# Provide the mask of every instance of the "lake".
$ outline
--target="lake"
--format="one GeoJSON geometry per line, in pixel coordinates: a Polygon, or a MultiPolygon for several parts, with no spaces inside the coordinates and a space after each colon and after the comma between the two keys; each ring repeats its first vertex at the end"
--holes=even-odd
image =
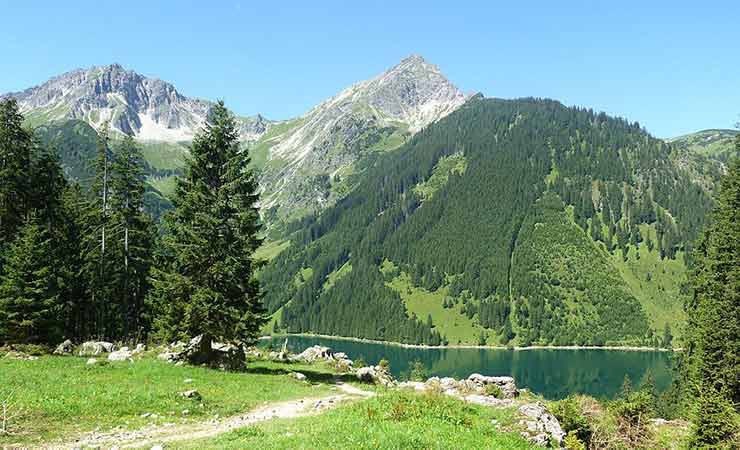
{"type": "MultiPolygon", "coordinates": [[[[290,352],[298,353],[313,345],[327,346],[336,352],[344,352],[353,360],[361,359],[372,365],[384,358],[390,362],[391,370],[397,378],[403,379],[408,376],[410,364],[417,360],[422,362],[429,376],[464,378],[473,373],[488,375],[508,375],[514,377],[518,387],[528,389],[549,399],[561,399],[573,393],[587,394],[599,398],[614,398],[619,391],[625,375],[629,375],[634,386],[638,387],[648,369],[652,373],[658,390],[663,392],[669,385],[672,378],[672,352],[583,349],[579,350],[548,349],[513,350],[505,349],[449,348],[408,348],[395,345],[306,336],[287,336],[290,352]]],[[[261,347],[280,347],[287,337],[283,336],[259,342],[261,347]]]]}

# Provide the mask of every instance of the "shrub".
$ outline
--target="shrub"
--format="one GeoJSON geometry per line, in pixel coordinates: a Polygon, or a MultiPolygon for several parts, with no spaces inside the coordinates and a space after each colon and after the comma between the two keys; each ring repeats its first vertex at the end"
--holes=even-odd
{"type": "Polygon", "coordinates": [[[636,391],[630,393],[624,398],[620,398],[612,403],[611,408],[617,416],[627,421],[631,425],[635,426],[646,423],[649,418],[653,417],[654,413],[652,395],[646,391],[636,391]]]}
{"type": "Polygon", "coordinates": [[[560,423],[562,428],[566,433],[571,434],[581,443],[586,443],[590,442],[593,431],[589,419],[584,413],[579,402],[577,397],[572,396],[556,403],[553,412],[560,423]]]}
{"type": "Polygon", "coordinates": [[[390,362],[386,359],[381,359],[378,364],[378,366],[382,369],[387,372],[390,372],[390,362]]]}
{"type": "Polygon", "coordinates": [[[353,366],[357,368],[365,367],[367,366],[367,362],[361,357],[359,357],[353,361],[353,366]]]}
{"type": "Polygon", "coordinates": [[[648,428],[649,420],[654,416],[653,399],[652,395],[646,391],[642,390],[632,392],[625,397],[614,401],[610,404],[610,408],[616,417],[618,425],[618,431],[622,439],[628,446],[639,447],[652,439],[652,434],[648,428]]]}
{"type": "Polygon", "coordinates": [[[29,355],[34,356],[42,356],[50,353],[49,349],[45,346],[34,344],[14,344],[11,346],[12,350],[29,355]]]}
{"type": "Polygon", "coordinates": [[[426,370],[423,364],[420,360],[416,360],[411,363],[409,379],[413,381],[424,381],[426,378],[426,370]]]}
{"type": "Polygon", "coordinates": [[[490,383],[492,384],[487,384],[485,387],[485,394],[491,396],[498,399],[503,397],[503,393],[501,389],[498,385],[494,384],[490,383]]]}
{"type": "Polygon", "coordinates": [[[586,446],[578,437],[575,431],[570,431],[565,437],[563,443],[565,448],[569,450],[586,450],[586,446]]]}

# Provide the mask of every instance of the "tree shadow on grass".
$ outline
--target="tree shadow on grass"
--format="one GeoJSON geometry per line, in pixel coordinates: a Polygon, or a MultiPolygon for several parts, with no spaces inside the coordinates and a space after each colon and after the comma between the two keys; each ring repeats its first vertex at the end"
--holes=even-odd
{"type": "Polygon", "coordinates": [[[289,375],[298,372],[306,376],[306,380],[313,383],[336,384],[342,382],[357,381],[357,377],[350,373],[336,374],[319,371],[303,368],[297,368],[294,370],[287,368],[259,367],[261,366],[251,367],[248,365],[246,369],[242,372],[246,373],[268,375],[289,375]]]}

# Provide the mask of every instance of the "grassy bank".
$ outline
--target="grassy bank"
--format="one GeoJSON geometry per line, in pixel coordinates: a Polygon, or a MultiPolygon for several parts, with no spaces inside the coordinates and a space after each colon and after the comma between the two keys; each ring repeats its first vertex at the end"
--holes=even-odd
{"type": "Polygon", "coordinates": [[[45,356],[32,361],[0,357],[0,401],[13,392],[14,405],[10,414],[17,416],[9,422],[10,435],[0,435],[0,446],[17,444],[27,445],[64,439],[94,430],[104,431],[117,427],[132,429],[151,424],[175,423],[235,414],[255,408],[265,402],[319,395],[329,392],[328,385],[316,383],[329,381],[335,376],[330,368],[320,365],[311,366],[260,361],[250,363],[246,373],[230,373],[198,367],[178,366],[147,358],[134,363],[122,362],[87,365],[86,358],[45,356]],[[184,398],[178,393],[195,388],[202,396],[202,401],[184,398]],[[294,371],[302,371],[313,384],[295,380],[290,374],[294,371]]]}
{"type": "Polygon", "coordinates": [[[182,449],[212,448],[227,449],[257,448],[274,449],[407,449],[462,448],[525,449],[534,448],[515,431],[505,431],[513,422],[514,412],[468,404],[441,394],[420,394],[402,391],[388,391],[368,400],[344,406],[317,416],[288,420],[272,421],[236,430],[212,439],[201,440],[175,446],[182,449]],[[496,420],[499,426],[492,425],[492,420],[496,420]]]}

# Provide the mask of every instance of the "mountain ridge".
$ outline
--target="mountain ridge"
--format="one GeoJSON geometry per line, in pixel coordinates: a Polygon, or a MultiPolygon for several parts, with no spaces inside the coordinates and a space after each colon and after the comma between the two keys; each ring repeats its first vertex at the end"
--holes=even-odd
{"type": "MultiPolygon", "coordinates": [[[[396,148],[421,129],[457,109],[469,99],[443,75],[439,68],[418,55],[410,55],[379,75],[351,85],[297,117],[284,120],[270,120],[259,114],[249,117],[236,117],[242,145],[250,148],[254,166],[260,173],[263,208],[269,223],[283,223],[326,208],[354,188],[357,177],[377,154],[396,148]]],[[[115,134],[132,134],[144,147],[144,155],[151,167],[150,182],[166,195],[170,195],[177,167],[162,158],[182,162],[188,143],[203,124],[213,102],[184,96],[170,83],[154,77],[145,76],[116,64],[71,70],[29,89],[0,96],[16,98],[30,125],[47,127],[56,124],[58,129],[69,131],[80,128],[64,122],[81,120],[97,130],[108,120],[115,134]]],[[[69,173],[83,173],[82,168],[69,168],[69,173]]],[[[52,130],[46,135],[58,135],[52,130]]]]}

